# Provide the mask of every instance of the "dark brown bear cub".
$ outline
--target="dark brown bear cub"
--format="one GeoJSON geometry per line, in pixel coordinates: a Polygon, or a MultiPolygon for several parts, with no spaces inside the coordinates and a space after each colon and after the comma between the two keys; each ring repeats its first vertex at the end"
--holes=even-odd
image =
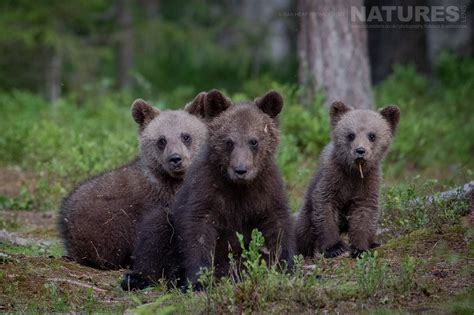
{"type": "Polygon", "coordinates": [[[186,279],[190,281],[196,290],[202,289],[198,281],[201,269],[214,267],[217,276],[229,274],[228,252],[232,251],[238,258],[241,250],[236,234],[237,231],[244,236],[244,240],[248,245],[252,229],[258,229],[264,235],[268,262],[285,261],[291,268],[294,249],[294,239],[292,233],[292,221],[284,189],[284,185],[274,159],[279,139],[279,131],[276,118],[283,106],[283,98],[276,92],[270,92],[254,102],[233,105],[214,119],[209,125],[209,143],[193,164],[171,210],[175,220],[176,231],[182,239],[180,243],[181,254],[186,279]]]}
{"type": "MultiPolygon", "coordinates": [[[[138,226],[137,240],[133,250],[131,271],[126,273],[122,286],[123,290],[142,289],[157,282],[161,279],[166,279],[170,285],[176,280],[182,280],[177,284],[180,286],[185,284],[181,264],[177,231],[174,227],[174,221],[168,207],[158,205],[148,211],[138,226]]],[[[207,93],[202,93],[197,96],[192,104],[187,105],[186,109],[194,108],[192,113],[209,122],[222,112],[231,106],[231,102],[215,89],[207,93]]]]}
{"type": "MultiPolygon", "coordinates": [[[[136,226],[146,211],[157,205],[167,206],[172,203],[176,192],[183,182],[183,178],[189,166],[207,137],[207,126],[197,117],[185,111],[159,111],[141,100],[136,100],[132,106],[132,115],[139,127],[140,156],[131,163],[87,180],[75,188],[63,202],[60,210],[59,227],[67,251],[67,255],[79,263],[99,268],[110,269],[125,268],[129,266],[136,235],[136,226]]],[[[188,111],[192,111],[198,104],[188,105],[188,111]]]]}
{"type": "Polygon", "coordinates": [[[381,177],[381,163],[389,148],[399,121],[400,112],[397,106],[388,106],[379,112],[368,110],[354,110],[339,101],[331,104],[330,113],[332,132],[332,141],[326,146],[321,155],[318,169],[307,190],[303,206],[297,217],[296,234],[298,253],[308,256],[312,256],[319,252],[323,252],[325,257],[335,257],[350,249],[353,258],[370,248],[376,246],[375,237],[379,214],[378,200],[381,177]],[[340,238],[340,232],[348,232],[350,241],[350,248],[340,238]]]}

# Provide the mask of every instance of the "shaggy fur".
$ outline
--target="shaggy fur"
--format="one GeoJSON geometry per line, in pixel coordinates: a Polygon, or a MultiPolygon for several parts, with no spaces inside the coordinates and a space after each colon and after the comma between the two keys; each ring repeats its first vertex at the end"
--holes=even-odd
{"type": "Polygon", "coordinates": [[[318,169],[310,183],[305,197],[304,204],[297,217],[296,230],[297,248],[299,253],[305,256],[312,256],[322,251],[326,257],[336,257],[349,249],[340,237],[340,232],[348,232],[351,245],[350,249],[353,257],[357,257],[363,252],[376,245],[375,238],[379,214],[378,200],[381,177],[381,163],[387,152],[392,140],[400,115],[399,107],[389,106],[379,112],[368,110],[353,110],[340,102],[336,102],[331,105],[330,112],[332,132],[332,141],[326,146],[321,155],[318,169]]]}
{"type": "MultiPolygon", "coordinates": [[[[132,258],[133,261],[131,271],[126,273],[122,285],[123,290],[141,289],[154,283],[163,278],[171,282],[179,279],[184,280],[183,271],[180,264],[181,260],[178,249],[177,234],[174,227],[173,217],[169,211],[170,208],[157,205],[149,211],[142,221],[138,226],[138,235],[132,258]]],[[[221,112],[225,110],[233,104],[217,90],[213,90],[207,93],[200,93],[191,104],[186,105],[186,110],[190,110],[194,114],[209,122],[216,117],[221,112]]],[[[179,282],[178,286],[185,283],[179,282]]]]}
{"type": "Polygon", "coordinates": [[[182,266],[182,258],[178,249],[179,245],[178,237],[173,218],[168,208],[162,207],[157,207],[148,212],[141,223],[138,226],[138,235],[132,258],[132,266],[131,271],[126,273],[121,284],[123,290],[129,291],[130,290],[142,289],[155,283],[162,279],[166,280],[168,284],[173,284],[176,280],[178,286],[184,285],[184,272],[182,266]]]}
{"type": "Polygon", "coordinates": [[[228,252],[232,251],[237,258],[242,252],[236,236],[236,232],[243,234],[245,243],[248,244],[252,230],[257,228],[264,234],[267,257],[270,263],[283,260],[291,267],[294,248],[292,230],[292,221],[281,177],[274,160],[279,138],[279,130],[275,119],[283,107],[283,98],[276,92],[270,92],[256,101],[232,106],[214,119],[209,126],[209,144],[191,167],[188,177],[179,193],[171,211],[175,219],[176,229],[182,240],[180,246],[184,264],[185,276],[192,284],[195,289],[200,290],[198,280],[201,269],[214,267],[218,277],[229,273],[228,252]]]}
{"type": "MultiPolygon", "coordinates": [[[[147,104],[142,100],[136,100],[132,106],[132,115],[139,127],[140,156],[129,164],[86,180],[74,189],[64,200],[61,206],[59,222],[60,232],[67,251],[67,255],[81,264],[104,269],[126,268],[130,263],[130,259],[136,238],[136,225],[140,221],[146,210],[158,205],[169,206],[174,200],[175,193],[181,185],[186,171],[207,137],[207,126],[195,116],[185,111],[160,111],[147,104]]],[[[188,110],[192,112],[193,106],[189,105],[188,110]]]]}

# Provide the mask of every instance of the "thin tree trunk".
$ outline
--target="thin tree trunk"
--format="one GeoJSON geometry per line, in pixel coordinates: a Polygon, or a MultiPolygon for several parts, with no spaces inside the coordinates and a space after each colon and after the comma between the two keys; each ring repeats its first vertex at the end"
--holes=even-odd
{"type": "Polygon", "coordinates": [[[131,0],[117,0],[117,21],[119,29],[117,53],[118,71],[117,83],[119,89],[129,89],[131,86],[131,70],[133,66],[134,49],[134,41],[132,23],[131,0]]]}
{"type": "Polygon", "coordinates": [[[61,51],[57,48],[51,48],[51,54],[49,57],[49,62],[48,66],[46,70],[46,88],[47,100],[54,105],[59,100],[61,93],[61,86],[62,66],[63,60],[61,51]]]}
{"type": "Polygon", "coordinates": [[[300,83],[306,91],[304,102],[310,104],[316,92],[320,90],[324,92],[326,97],[326,105],[336,100],[342,101],[356,108],[372,108],[374,103],[370,79],[370,71],[367,48],[367,31],[365,27],[352,25],[350,18],[350,5],[362,6],[363,0],[348,1],[344,0],[299,0],[298,11],[301,15],[300,28],[298,39],[299,77],[300,83]]]}
{"type": "Polygon", "coordinates": [[[153,19],[157,17],[158,15],[159,10],[160,6],[160,1],[158,0],[140,0],[140,4],[143,6],[146,11],[147,16],[149,19],[153,19]]]}
{"type": "MultiPolygon", "coordinates": [[[[425,73],[429,72],[430,66],[427,57],[426,31],[429,31],[424,27],[408,27],[411,25],[423,23],[423,20],[417,21],[403,22],[407,27],[403,28],[397,27],[401,22],[397,21],[396,12],[392,12],[390,21],[386,19],[382,22],[373,21],[368,23],[371,27],[368,30],[368,38],[369,56],[371,65],[372,79],[373,84],[376,84],[384,79],[392,73],[394,64],[415,64],[417,71],[425,73]],[[388,28],[382,26],[393,26],[388,28]]],[[[408,6],[426,6],[426,0],[405,0],[401,2],[397,0],[366,0],[367,12],[369,12],[372,6],[380,8],[385,6],[390,7],[402,7],[405,13],[408,6]]]]}

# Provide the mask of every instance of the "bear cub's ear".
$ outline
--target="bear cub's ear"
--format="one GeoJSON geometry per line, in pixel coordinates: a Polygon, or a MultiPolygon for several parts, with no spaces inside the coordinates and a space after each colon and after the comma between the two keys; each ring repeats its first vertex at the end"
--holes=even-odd
{"type": "Polygon", "coordinates": [[[198,94],[192,102],[186,105],[184,110],[196,116],[207,119],[211,119],[217,116],[221,113],[229,108],[233,103],[223,95],[220,91],[214,89],[207,92],[202,92],[198,94]]]}
{"type": "Polygon", "coordinates": [[[284,103],[283,98],[278,92],[274,91],[269,91],[262,97],[255,99],[255,103],[260,109],[261,110],[272,118],[275,118],[281,111],[284,103]]]}
{"type": "Polygon", "coordinates": [[[393,105],[390,105],[380,110],[380,113],[389,124],[393,135],[396,129],[400,119],[400,110],[397,106],[393,105]]]}
{"type": "Polygon", "coordinates": [[[211,89],[207,94],[205,100],[205,107],[204,105],[205,112],[205,118],[213,118],[217,116],[226,110],[231,106],[232,106],[232,102],[227,98],[219,91],[215,89],[211,89]]]}
{"type": "Polygon", "coordinates": [[[133,102],[131,110],[132,114],[132,115],[135,121],[139,126],[141,130],[143,130],[145,126],[157,116],[160,114],[160,111],[147,103],[143,100],[142,99],[138,99],[133,102]]]}
{"type": "Polygon", "coordinates": [[[185,111],[193,115],[203,118],[205,117],[204,106],[205,100],[207,93],[205,92],[200,92],[194,99],[193,101],[189,103],[185,106],[184,111],[185,111]]]}
{"type": "Polygon", "coordinates": [[[340,101],[334,101],[330,106],[330,119],[331,127],[334,128],[342,117],[344,117],[342,116],[351,110],[353,110],[351,108],[340,101]]]}

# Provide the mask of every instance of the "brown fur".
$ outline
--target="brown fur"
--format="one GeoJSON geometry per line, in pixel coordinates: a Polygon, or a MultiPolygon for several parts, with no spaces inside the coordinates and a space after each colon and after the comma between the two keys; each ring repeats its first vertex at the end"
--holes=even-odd
{"type": "Polygon", "coordinates": [[[232,103],[229,99],[224,96],[217,90],[214,89],[208,92],[202,92],[197,95],[193,101],[185,106],[185,110],[192,114],[197,116],[204,120],[209,122],[217,116],[222,112],[226,110],[232,103]]]}
{"type": "MultiPolygon", "coordinates": [[[[163,278],[171,282],[176,279],[183,280],[182,271],[180,264],[181,260],[178,249],[177,234],[174,227],[173,217],[169,211],[168,207],[159,205],[155,205],[144,217],[142,221],[138,224],[138,234],[132,258],[133,261],[131,271],[126,274],[122,284],[123,290],[141,289],[163,278]]],[[[233,104],[217,90],[212,90],[207,93],[200,93],[195,99],[192,104],[196,105],[191,112],[209,122],[233,104]]],[[[190,105],[188,104],[185,109],[190,110],[190,105]]]]}
{"type": "Polygon", "coordinates": [[[333,257],[341,254],[347,250],[347,246],[340,238],[340,232],[348,232],[351,245],[351,252],[354,257],[375,245],[375,236],[379,215],[378,200],[381,177],[381,162],[386,154],[391,143],[400,115],[399,109],[395,106],[389,106],[379,112],[367,110],[352,110],[341,102],[336,102],[331,105],[330,111],[332,132],[332,141],[326,146],[321,155],[318,170],[311,181],[306,194],[303,206],[297,217],[296,234],[298,252],[306,256],[312,256],[319,252],[323,252],[326,257],[333,257]],[[372,132],[375,136],[372,142],[370,138],[372,132]],[[357,150],[362,150],[366,152],[361,155],[357,150]],[[360,163],[362,171],[358,168],[360,163]]]}
{"type": "MultiPolygon", "coordinates": [[[[182,184],[184,174],[207,137],[207,126],[195,116],[185,111],[160,111],[147,104],[142,100],[136,100],[132,106],[132,115],[139,127],[140,156],[129,164],[91,178],[78,185],[62,203],[60,212],[59,225],[62,238],[69,256],[79,263],[99,268],[112,269],[128,267],[136,237],[136,225],[140,221],[146,210],[158,205],[169,206],[174,200],[175,193],[182,184]]],[[[187,110],[192,111],[193,106],[189,106],[187,110]]]]}
{"type": "Polygon", "coordinates": [[[276,92],[270,92],[255,102],[234,105],[214,119],[209,127],[209,143],[192,166],[171,210],[175,220],[176,231],[181,238],[180,247],[186,278],[192,283],[195,289],[201,289],[198,281],[200,269],[215,267],[216,276],[228,275],[229,269],[228,253],[230,249],[238,258],[241,252],[235,232],[243,234],[245,243],[248,244],[252,229],[259,229],[265,238],[265,246],[268,250],[268,262],[283,260],[291,267],[294,248],[292,230],[292,220],[287,203],[282,179],[274,160],[279,138],[279,131],[276,120],[283,104],[283,98],[276,92]]]}

